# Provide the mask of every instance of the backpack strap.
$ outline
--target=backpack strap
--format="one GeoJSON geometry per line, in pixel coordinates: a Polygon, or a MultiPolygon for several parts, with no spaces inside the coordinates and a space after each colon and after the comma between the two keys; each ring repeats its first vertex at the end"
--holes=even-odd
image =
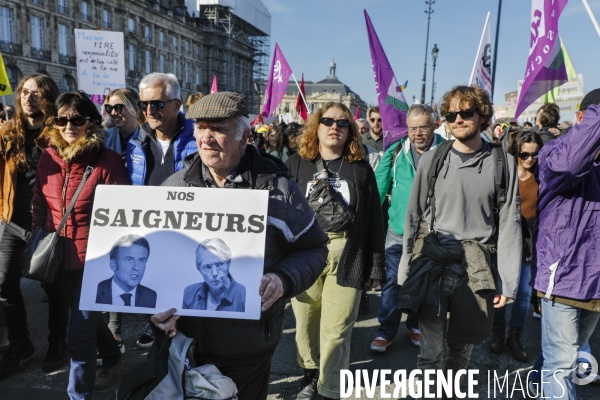
{"type": "Polygon", "coordinates": [[[431,222],[428,226],[433,233],[433,223],[435,219],[435,184],[439,173],[443,165],[443,163],[455,140],[445,140],[436,149],[434,154],[432,163],[428,173],[427,180],[428,191],[427,202],[431,210],[431,222]]]}
{"type": "Polygon", "coordinates": [[[502,147],[496,144],[492,144],[492,151],[491,151],[494,162],[495,170],[494,180],[495,190],[495,204],[494,213],[498,214],[507,200],[508,174],[508,168],[506,154],[502,147]]]}

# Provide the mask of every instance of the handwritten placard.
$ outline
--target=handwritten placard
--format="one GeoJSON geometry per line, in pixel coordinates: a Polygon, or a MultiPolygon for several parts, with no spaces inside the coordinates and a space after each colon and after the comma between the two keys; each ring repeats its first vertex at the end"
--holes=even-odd
{"type": "Polygon", "coordinates": [[[124,45],[124,37],[122,32],[75,29],[75,40],[79,89],[84,91],[89,94],[104,95],[114,89],[126,87],[125,72],[124,45]]]}

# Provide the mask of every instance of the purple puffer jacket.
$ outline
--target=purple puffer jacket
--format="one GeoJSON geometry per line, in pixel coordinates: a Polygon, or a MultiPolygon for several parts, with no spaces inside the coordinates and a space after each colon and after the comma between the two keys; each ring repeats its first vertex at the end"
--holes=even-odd
{"type": "Polygon", "coordinates": [[[600,106],[589,106],[581,124],[575,125],[567,135],[550,142],[541,149],[539,157],[538,229],[534,237],[537,253],[533,260],[532,279],[534,288],[545,293],[578,300],[600,299],[600,162],[595,158],[600,149],[600,106]]]}

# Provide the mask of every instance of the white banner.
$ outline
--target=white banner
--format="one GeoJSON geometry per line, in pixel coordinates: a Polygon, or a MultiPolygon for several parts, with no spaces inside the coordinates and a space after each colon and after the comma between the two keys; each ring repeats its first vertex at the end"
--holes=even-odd
{"type": "Polygon", "coordinates": [[[107,95],[111,90],[126,87],[124,47],[124,40],[123,33],[119,32],[75,29],[75,43],[77,64],[78,84],[79,89],[91,95],[107,95]]]}
{"type": "Polygon", "coordinates": [[[491,72],[492,57],[491,54],[491,40],[489,19],[491,14],[488,12],[485,23],[475,61],[469,83],[472,86],[478,86],[487,91],[490,96],[492,91],[491,72]]]}
{"type": "Polygon", "coordinates": [[[87,310],[154,314],[175,307],[179,315],[245,319],[259,319],[261,303],[259,288],[263,273],[268,201],[268,191],[235,189],[116,186],[97,186],[95,197],[81,293],[80,309],[87,310]]]}

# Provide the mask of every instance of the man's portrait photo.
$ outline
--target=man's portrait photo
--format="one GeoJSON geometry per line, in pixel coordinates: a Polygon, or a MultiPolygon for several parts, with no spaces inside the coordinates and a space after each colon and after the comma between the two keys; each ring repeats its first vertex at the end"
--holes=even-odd
{"type": "Polygon", "coordinates": [[[141,285],[150,251],[149,242],[143,237],[138,235],[130,234],[122,237],[115,242],[110,251],[110,268],[114,272],[113,277],[103,281],[98,284],[96,303],[101,304],[155,308],[156,306],[157,293],[153,290],[141,285]]]}
{"type": "Polygon", "coordinates": [[[232,257],[231,250],[223,240],[216,238],[211,238],[201,242],[196,250],[196,267],[205,281],[185,287],[182,309],[190,309],[216,311],[226,311],[245,312],[246,290],[245,286],[235,281],[229,272],[232,257]]]}

